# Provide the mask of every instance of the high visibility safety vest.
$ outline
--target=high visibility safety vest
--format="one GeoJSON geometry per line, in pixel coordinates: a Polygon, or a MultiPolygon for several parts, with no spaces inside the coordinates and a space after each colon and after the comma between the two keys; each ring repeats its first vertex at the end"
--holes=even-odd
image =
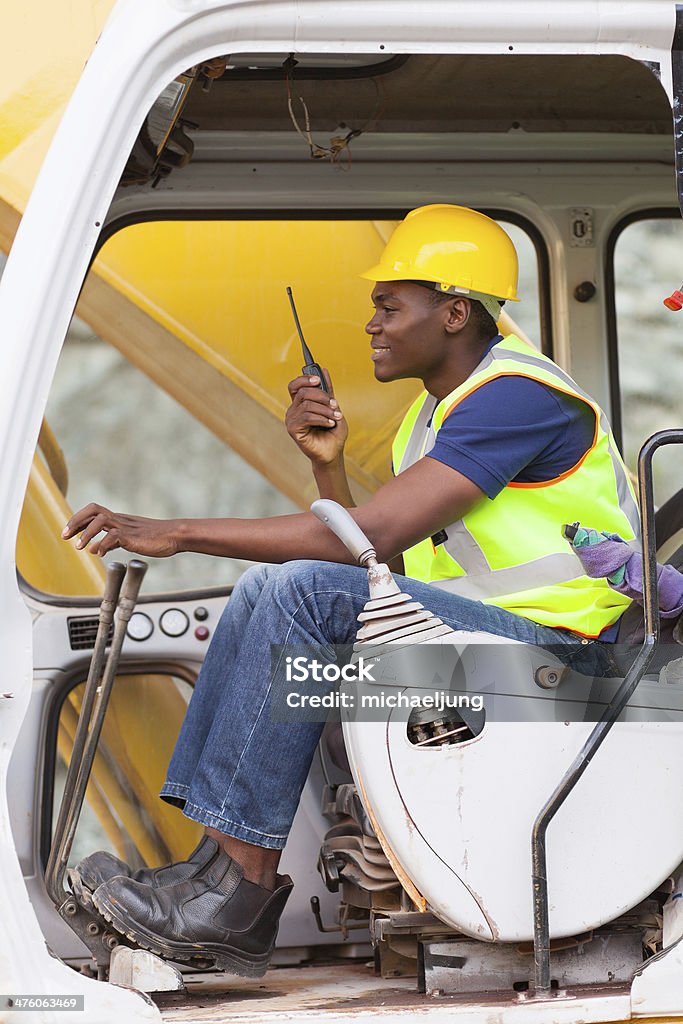
{"type": "Polygon", "coordinates": [[[433,539],[427,538],[403,553],[406,575],[472,599],[494,604],[544,625],[568,630],[593,638],[618,619],[631,600],[613,591],[604,579],[590,579],[562,533],[562,525],[578,520],[585,526],[619,534],[627,541],[640,536],[640,521],[634,493],[604,413],[560,367],[511,334],[495,344],[465,382],[440,401],[424,391],[407,412],[393,444],[393,464],[397,473],[403,472],[431,450],[444,420],[463,399],[487,382],[501,376],[524,376],[586,403],[594,412],[596,426],[592,446],[577,464],[554,479],[537,483],[509,483],[493,500],[483,499],[473,510],[433,539]]]}

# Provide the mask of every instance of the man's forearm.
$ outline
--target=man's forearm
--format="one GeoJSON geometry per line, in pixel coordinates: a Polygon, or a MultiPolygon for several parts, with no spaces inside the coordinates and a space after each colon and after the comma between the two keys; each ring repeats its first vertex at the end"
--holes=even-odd
{"type": "Polygon", "coordinates": [[[320,497],[333,500],[347,508],[355,507],[355,502],[351,493],[342,456],[338,462],[322,465],[313,464],[313,472],[320,497]]]}
{"type": "Polygon", "coordinates": [[[178,551],[188,551],[223,557],[241,558],[256,561],[280,563],[296,559],[309,559],[353,563],[354,559],[334,534],[310,512],[258,520],[238,519],[176,519],[170,526],[178,551]]]}
{"type": "MultiPolygon", "coordinates": [[[[352,558],[344,545],[310,512],[265,519],[194,519],[160,520],[116,512],[92,502],[72,516],[61,534],[66,541],[78,536],[76,547],[101,556],[117,548],[155,557],[166,557],[180,551],[194,551],[211,555],[277,563],[298,559],[325,560],[351,564],[352,558]]],[[[486,498],[484,493],[463,475],[433,459],[425,458],[384,485],[361,508],[353,508],[350,513],[376,549],[379,561],[386,562],[413,545],[459,519],[486,498]]]]}

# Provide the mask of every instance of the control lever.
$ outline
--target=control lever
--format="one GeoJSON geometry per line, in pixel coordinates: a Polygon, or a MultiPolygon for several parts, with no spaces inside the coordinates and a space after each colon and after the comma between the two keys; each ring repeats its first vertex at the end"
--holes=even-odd
{"type": "Polygon", "coordinates": [[[64,858],[64,839],[66,835],[75,793],[79,767],[81,763],[97,689],[102,674],[110,630],[126,570],[122,563],[113,562],[107,565],[104,595],[100,605],[98,628],[84,693],[58,817],[55,828],[45,876],[47,890],[54,903],[59,906],[65,895],[63,882],[68,854],[64,858]]]}
{"type": "Polygon", "coordinates": [[[389,598],[391,604],[407,602],[411,599],[402,594],[386,563],[378,563],[376,551],[369,540],[347,510],[332,499],[318,499],[311,504],[311,510],[342,542],[360,565],[368,570],[368,582],[371,601],[389,598]]]}
{"type": "MultiPolygon", "coordinates": [[[[128,623],[133,612],[147,567],[145,562],[133,558],[126,569],[120,562],[108,565],[104,597],[100,607],[98,630],[77,728],[63,796],[46,872],[46,887],[51,898],[60,911],[72,902],[64,886],[64,877],[112,688],[128,623]],[[109,656],[104,666],[105,653],[113,616],[114,629],[109,656]]],[[[66,910],[68,923],[78,908],[66,910]]]]}
{"type": "Polygon", "coordinates": [[[414,602],[408,594],[402,593],[388,566],[378,562],[376,551],[347,509],[330,499],[317,499],[311,506],[311,510],[344,544],[360,565],[368,570],[369,600],[358,619],[363,625],[357,634],[354,651],[404,639],[409,642],[435,641],[454,632],[419,602],[414,602]]]}
{"type": "Polygon", "coordinates": [[[311,504],[310,508],[314,515],[330,529],[345,545],[360,565],[366,567],[377,565],[376,551],[369,540],[347,510],[336,502],[330,499],[318,499],[311,504]]]}

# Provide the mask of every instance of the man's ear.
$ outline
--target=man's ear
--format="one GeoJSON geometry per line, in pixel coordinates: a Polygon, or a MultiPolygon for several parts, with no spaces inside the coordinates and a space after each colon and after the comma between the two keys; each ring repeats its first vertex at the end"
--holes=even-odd
{"type": "Polygon", "coordinates": [[[444,303],[446,317],[444,325],[446,331],[450,334],[456,334],[463,330],[467,324],[470,316],[471,304],[469,299],[462,297],[456,297],[444,303]]]}

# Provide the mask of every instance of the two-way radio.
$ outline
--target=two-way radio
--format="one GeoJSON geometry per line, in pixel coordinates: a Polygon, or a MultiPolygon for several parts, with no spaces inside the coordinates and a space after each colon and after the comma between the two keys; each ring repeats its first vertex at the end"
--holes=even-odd
{"type": "Polygon", "coordinates": [[[329,394],[329,390],[320,365],[315,361],[313,356],[305,341],[296,308],[291,287],[287,286],[286,290],[288,295],[296,327],[300,338],[305,364],[302,369],[303,374],[311,376],[315,375],[319,377],[321,390],[329,394]]]}

